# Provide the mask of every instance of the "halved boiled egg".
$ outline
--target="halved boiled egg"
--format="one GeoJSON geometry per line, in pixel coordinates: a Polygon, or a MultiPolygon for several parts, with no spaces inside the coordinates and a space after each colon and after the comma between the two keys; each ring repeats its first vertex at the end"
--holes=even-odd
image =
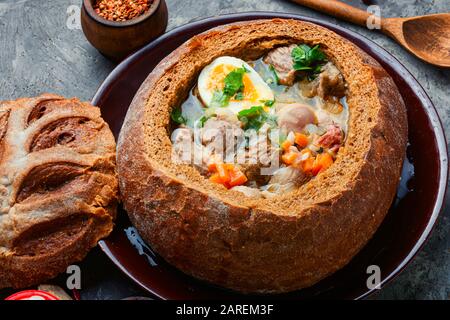
{"type": "Polygon", "coordinates": [[[249,64],[242,60],[234,57],[224,56],[216,59],[202,70],[198,79],[198,89],[200,97],[204,104],[209,107],[214,106],[214,96],[221,93],[225,86],[225,78],[234,70],[245,67],[246,71],[243,75],[242,80],[243,88],[239,95],[239,99],[235,96],[230,98],[229,102],[225,107],[236,114],[245,109],[255,106],[264,104],[264,101],[270,101],[274,100],[274,94],[270,88],[261,77],[249,64]]]}

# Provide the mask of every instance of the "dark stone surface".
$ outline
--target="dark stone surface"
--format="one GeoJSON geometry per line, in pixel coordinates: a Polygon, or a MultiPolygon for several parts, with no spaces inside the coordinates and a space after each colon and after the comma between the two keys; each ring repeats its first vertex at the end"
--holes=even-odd
{"type": "MultiPolygon", "coordinates": [[[[0,0],[0,99],[13,99],[23,96],[33,96],[45,92],[52,92],[70,97],[76,96],[82,99],[90,100],[98,87],[115,65],[100,54],[87,42],[76,22],[82,0],[0,0]]],[[[345,23],[286,1],[264,0],[167,0],[169,11],[169,29],[205,17],[234,12],[255,11],[267,11],[290,12],[325,19],[360,33],[371,39],[389,51],[404,64],[425,88],[437,108],[446,130],[446,134],[450,135],[450,71],[436,68],[417,60],[393,41],[379,33],[345,23]]],[[[430,239],[423,249],[403,273],[378,293],[375,298],[384,299],[450,299],[450,211],[448,207],[443,213],[430,239]]],[[[134,295],[147,295],[123,275],[99,250],[95,249],[81,265],[83,272],[83,284],[82,297],[88,299],[116,299],[134,295]]],[[[381,0],[364,2],[381,5],[381,15],[385,17],[401,16],[410,16],[450,11],[450,0],[381,0]]],[[[365,4],[361,1],[354,0],[345,2],[364,8],[365,4]]],[[[447,205],[450,200],[447,196],[447,205]]]]}

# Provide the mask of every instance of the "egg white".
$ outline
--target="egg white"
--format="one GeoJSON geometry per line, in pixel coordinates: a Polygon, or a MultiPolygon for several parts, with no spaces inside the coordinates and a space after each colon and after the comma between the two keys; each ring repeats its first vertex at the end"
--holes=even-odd
{"type": "MultiPolygon", "coordinates": [[[[223,65],[225,70],[233,70],[244,66],[249,71],[243,76],[247,76],[253,86],[254,90],[251,99],[245,98],[242,100],[237,101],[231,100],[225,108],[236,114],[245,109],[258,105],[262,105],[263,101],[270,100],[274,100],[274,94],[270,88],[261,77],[249,64],[242,60],[234,57],[227,56],[223,56],[216,59],[210,64],[203,69],[198,78],[198,89],[200,97],[203,102],[207,107],[211,107],[214,94],[214,92],[218,89],[212,88],[212,74],[216,67],[223,65]]],[[[219,81],[223,81],[227,74],[227,73],[223,73],[223,79],[221,73],[219,81]]]]}

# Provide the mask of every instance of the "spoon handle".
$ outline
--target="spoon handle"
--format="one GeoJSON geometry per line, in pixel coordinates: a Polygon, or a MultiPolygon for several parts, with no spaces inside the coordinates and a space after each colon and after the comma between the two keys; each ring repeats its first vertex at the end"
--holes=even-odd
{"type": "Polygon", "coordinates": [[[366,26],[367,21],[371,14],[365,11],[344,3],[340,1],[332,0],[290,0],[299,4],[341,19],[363,26],[366,26]]]}

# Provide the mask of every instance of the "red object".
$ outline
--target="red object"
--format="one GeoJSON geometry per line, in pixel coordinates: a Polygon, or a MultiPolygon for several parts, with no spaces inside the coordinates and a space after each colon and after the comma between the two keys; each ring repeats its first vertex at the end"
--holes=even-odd
{"type": "Polygon", "coordinates": [[[25,290],[27,291],[22,291],[14,294],[6,298],[5,300],[59,300],[57,297],[47,292],[38,290],[25,290]]]}
{"type": "Polygon", "coordinates": [[[124,1],[106,0],[97,0],[94,4],[94,8],[96,13],[103,18],[112,21],[123,21],[130,20],[139,16],[143,14],[149,10],[153,2],[149,0],[128,0],[124,1]]]}
{"type": "Polygon", "coordinates": [[[328,127],[327,132],[318,139],[318,144],[324,147],[328,148],[332,148],[341,144],[342,140],[342,132],[339,126],[333,124],[328,127]]]}
{"type": "Polygon", "coordinates": [[[81,300],[80,292],[76,289],[73,289],[72,292],[74,300],[81,300]]]}

